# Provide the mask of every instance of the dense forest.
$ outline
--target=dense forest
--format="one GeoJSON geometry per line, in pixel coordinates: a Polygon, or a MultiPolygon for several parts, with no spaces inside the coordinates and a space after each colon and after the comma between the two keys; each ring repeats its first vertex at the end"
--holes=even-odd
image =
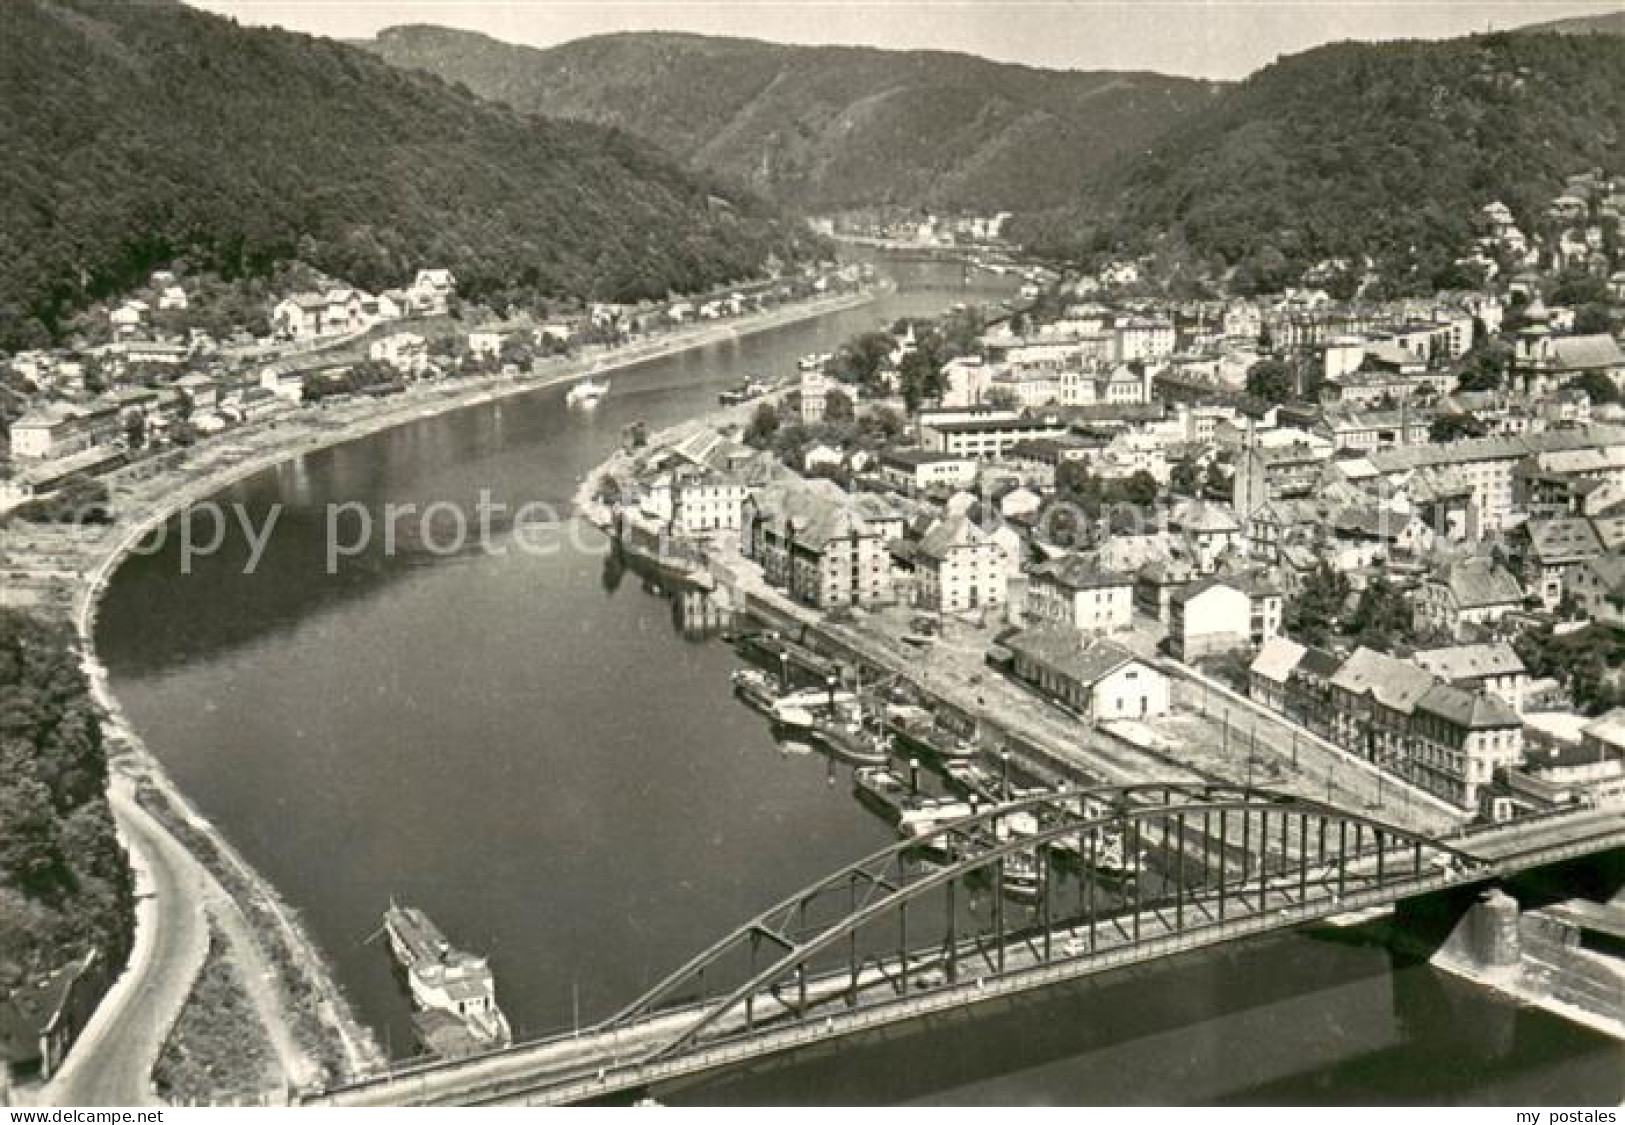
{"type": "Polygon", "coordinates": [[[89,697],[75,642],[68,629],[13,610],[0,610],[0,993],[96,948],[115,963],[125,955],[133,922],[132,883],[126,857],[116,837],[104,789],[107,771],[98,711],[89,697]]]}
{"type": "Polygon", "coordinates": [[[632,33],[590,37],[544,50],[504,43],[478,34],[425,25],[391,28],[361,45],[399,66],[422,69],[523,110],[617,126],[653,140],[692,165],[801,208],[813,210],[888,204],[992,211],[1056,205],[1076,198],[1079,185],[1123,153],[1141,149],[1172,122],[1210,102],[1217,84],[1154,74],[1041,70],[952,53],[827,46],[811,47],[673,33],[632,33]]]}
{"type": "Polygon", "coordinates": [[[0,23],[0,237],[0,349],[46,342],[72,310],[128,288],[173,259],[229,277],[262,276],[277,262],[296,258],[370,289],[402,284],[421,265],[449,266],[467,294],[485,300],[564,295],[627,300],[723,283],[757,271],[772,254],[788,259],[806,252],[808,238],[766,203],[683,169],[646,142],[598,125],[540,120],[479,99],[427,75],[407,73],[344,44],[275,30],[248,29],[168,0],[128,4],[83,0],[10,0],[0,23]]]}
{"type": "Polygon", "coordinates": [[[1335,44],[1283,59],[1229,90],[1204,111],[1179,120],[1150,150],[1127,159],[1072,207],[1026,218],[1015,233],[1053,251],[1161,250],[1184,253],[1215,269],[1239,265],[1241,288],[1274,289],[1322,260],[1373,257],[1394,290],[1424,290],[1449,276],[1451,262],[1465,251],[1479,207],[1499,198],[1524,217],[1536,215],[1563,186],[1563,176],[1596,167],[1620,171],[1625,120],[1625,40],[1604,36],[1493,34],[1435,43],[1335,44]]]}

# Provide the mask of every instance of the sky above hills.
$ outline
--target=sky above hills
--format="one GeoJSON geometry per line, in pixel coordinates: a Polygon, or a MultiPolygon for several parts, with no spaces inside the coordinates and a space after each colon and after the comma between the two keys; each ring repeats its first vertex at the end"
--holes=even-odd
{"type": "Polygon", "coordinates": [[[833,43],[962,51],[1005,61],[1055,68],[1141,70],[1218,79],[1237,79],[1283,55],[1341,39],[1440,38],[1619,9],[1619,0],[719,0],[239,0],[192,0],[197,6],[252,24],[272,25],[337,38],[367,38],[386,27],[404,23],[430,23],[480,32],[511,42],[543,47],[588,35],[619,31],[664,30],[751,37],[794,43],[833,43]]]}

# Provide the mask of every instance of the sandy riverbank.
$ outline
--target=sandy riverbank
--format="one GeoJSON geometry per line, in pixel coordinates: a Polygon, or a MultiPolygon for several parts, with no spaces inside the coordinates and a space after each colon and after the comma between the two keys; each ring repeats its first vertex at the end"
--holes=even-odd
{"type": "MultiPolygon", "coordinates": [[[[178,462],[139,462],[111,481],[115,509],[130,515],[108,528],[34,529],[15,549],[8,543],[4,578],[24,583],[40,602],[70,614],[81,639],[84,666],[94,697],[106,712],[109,753],[119,773],[139,785],[142,805],[194,862],[193,875],[231,898],[244,917],[258,921],[253,940],[267,948],[239,952],[239,964],[269,964],[278,975],[286,1019],[297,1024],[296,1008],[318,1019],[331,1049],[328,1066],[353,1077],[382,1067],[385,1059],[372,1033],[358,1019],[314,942],[275,891],[183,795],[124,714],[96,652],[94,636],[98,604],[119,564],[146,535],[180,512],[236,482],[290,460],[424,418],[631,367],[727,339],[741,337],[870,303],[882,290],[874,289],[808,301],[735,320],[676,331],[638,344],[547,363],[541,372],[527,377],[495,377],[424,386],[388,399],[347,403],[233,431],[201,443],[178,462]]],[[[163,928],[163,912],[195,911],[199,904],[191,901],[156,901],[137,927],[163,928]]],[[[140,867],[153,861],[140,836],[116,811],[121,837],[140,867]]],[[[117,995],[141,994],[140,982],[131,980],[117,995]]],[[[157,1014],[156,1024],[172,1026],[177,1011],[157,1014]]],[[[133,978],[150,969],[132,964],[125,975],[133,978]]],[[[299,1026],[286,1029],[298,1039],[299,1026]]]]}

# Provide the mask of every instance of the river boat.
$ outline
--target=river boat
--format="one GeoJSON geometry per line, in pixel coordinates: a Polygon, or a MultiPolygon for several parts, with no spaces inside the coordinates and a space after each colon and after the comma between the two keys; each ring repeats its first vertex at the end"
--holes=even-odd
{"type": "Polygon", "coordinates": [[[805,707],[791,703],[783,698],[772,703],[768,713],[778,731],[809,735],[813,730],[817,721],[814,712],[805,707]]]}
{"type": "Polygon", "coordinates": [[[912,838],[927,835],[942,824],[964,819],[974,814],[975,810],[970,802],[950,796],[922,798],[913,802],[901,815],[898,823],[899,831],[903,836],[912,838]]]}
{"type": "Polygon", "coordinates": [[[872,729],[862,722],[832,718],[816,717],[810,730],[812,735],[838,758],[851,764],[864,765],[879,765],[889,760],[891,747],[890,740],[884,733],[872,729]]]}
{"type": "Polygon", "coordinates": [[[595,406],[610,390],[610,380],[597,381],[590,377],[571,387],[565,397],[566,405],[573,407],[577,406],[588,407],[595,406]]]}
{"type": "Polygon", "coordinates": [[[413,1019],[424,1045],[440,1055],[455,1056],[508,1047],[512,1040],[511,1027],[496,1001],[494,976],[487,959],[453,947],[432,920],[419,908],[390,904],[382,923],[393,956],[405,974],[409,992],[417,1014],[413,1019]]]}
{"type": "Polygon", "coordinates": [[[736,695],[748,705],[761,712],[771,714],[775,703],[779,701],[780,695],[772,678],[765,672],[754,669],[743,669],[734,672],[730,678],[736,695]]]}
{"type": "Polygon", "coordinates": [[[860,800],[894,823],[899,821],[904,812],[919,795],[899,773],[893,769],[877,766],[865,766],[854,771],[853,786],[860,800]]]}
{"type": "Polygon", "coordinates": [[[978,749],[976,742],[953,734],[937,724],[927,711],[916,708],[904,713],[890,715],[887,721],[888,727],[896,737],[900,753],[923,753],[944,761],[964,761],[974,756],[978,749]]]}

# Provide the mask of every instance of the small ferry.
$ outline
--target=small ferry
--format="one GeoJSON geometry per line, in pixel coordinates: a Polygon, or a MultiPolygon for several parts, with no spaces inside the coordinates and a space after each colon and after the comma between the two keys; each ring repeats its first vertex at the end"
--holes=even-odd
{"type": "Polygon", "coordinates": [[[736,405],[751,401],[770,393],[773,388],[771,384],[761,379],[752,377],[734,387],[719,393],[718,400],[721,405],[736,405]]]}
{"type": "Polygon", "coordinates": [[[391,903],[382,922],[393,956],[405,974],[411,998],[418,1011],[413,1020],[425,1047],[445,1057],[456,1057],[509,1046],[512,1041],[510,1025],[496,1002],[494,976],[486,958],[453,948],[432,920],[420,909],[391,903]]]}
{"type": "Polygon", "coordinates": [[[869,805],[882,815],[896,823],[918,794],[896,770],[882,767],[861,767],[854,771],[853,786],[860,800],[869,805]]]}
{"type": "Polygon", "coordinates": [[[598,381],[588,376],[588,378],[572,386],[565,398],[566,404],[570,406],[594,406],[607,394],[610,388],[609,380],[598,381]]]}
{"type": "Polygon", "coordinates": [[[912,802],[901,814],[898,824],[901,835],[911,838],[927,835],[940,825],[972,816],[976,811],[973,803],[953,797],[944,796],[922,798],[912,802]]]}
{"type": "Polygon", "coordinates": [[[733,672],[730,679],[736,695],[754,709],[771,714],[775,703],[779,700],[779,693],[773,679],[765,672],[754,669],[743,669],[733,672]]]}
{"type": "Polygon", "coordinates": [[[791,702],[787,697],[776,701],[768,708],[768,713],[777,731],[782,732],[805,733],[811,732],[817,721],[814,712],[803,705],[791,702]]]}
{"type": "Polygon", "coordinates": [[[1032,852],[1020,851],[1009,855],[1004,859],[1002,885],[1005,896],[1023,902],[1037,902],[1039,895],[1041,874],[1038,860],[1032,852]]]}
{"type": "Polygon", "coordinates": [[[868,728],[860,714],[838,714],[831,716],[815,716],[810,730],[811,734],[837,757],[849,763],[863,765],[879,765],[889,761],[891,746],[889,735],[868,728]]]}
{"type": "Polygon", "coordinates": [[[918,708],[900,710],[888,716],[888,727],[896,737],[900,752],[909,753],[921,752],[935,757],[945,762],[968,759],[974,756],[979,748],[975,741],[958,736],[938,725],[930,713],[918,708]]]}

